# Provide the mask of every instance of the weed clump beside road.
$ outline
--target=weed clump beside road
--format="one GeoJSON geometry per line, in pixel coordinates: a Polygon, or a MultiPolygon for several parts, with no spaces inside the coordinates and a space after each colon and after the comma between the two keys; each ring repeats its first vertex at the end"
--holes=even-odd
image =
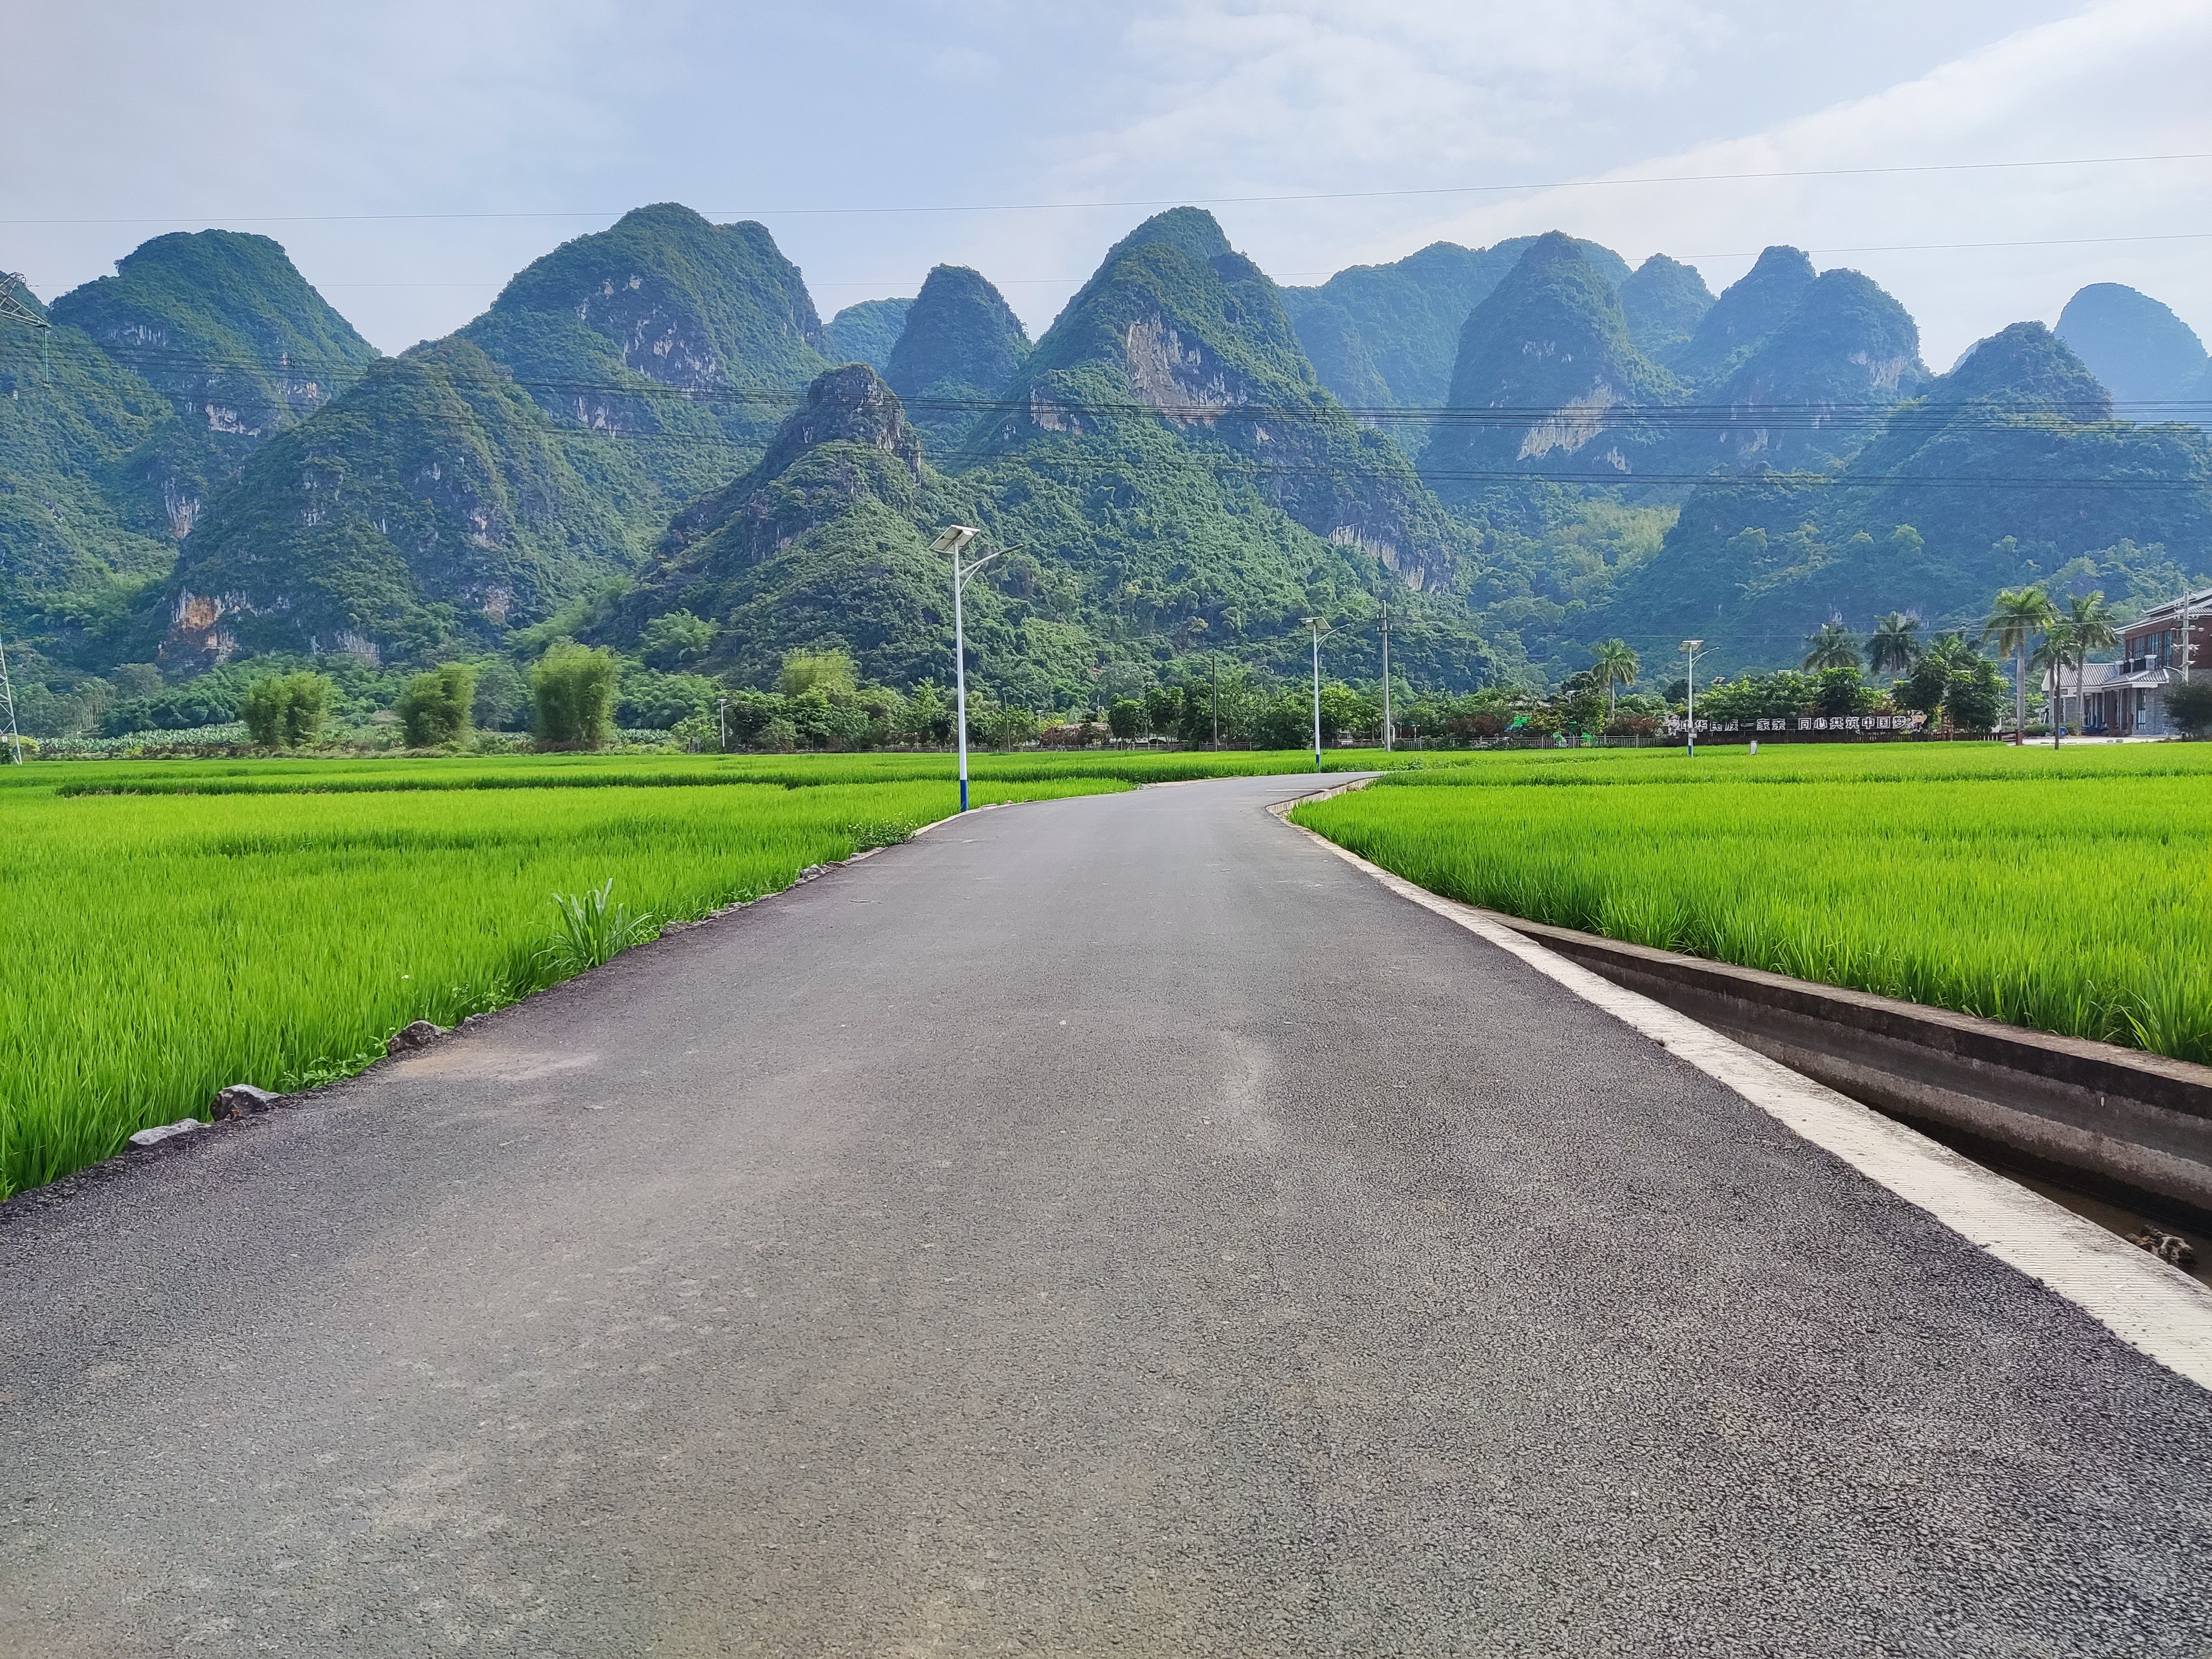
{"type": "Polygon", "coordinates": [[[2160,744],[2065,749],[1945,745],[1791,747],[1751,757],[1743,750],[1529,752],[1484,754],[1448,769],[1396,774],[1354,793],[1294,809],[1294,819],[1398,874],[1447,896],[1528,920],[2199,1062],[2212,1062],[2212,746],[2160,744]]]}

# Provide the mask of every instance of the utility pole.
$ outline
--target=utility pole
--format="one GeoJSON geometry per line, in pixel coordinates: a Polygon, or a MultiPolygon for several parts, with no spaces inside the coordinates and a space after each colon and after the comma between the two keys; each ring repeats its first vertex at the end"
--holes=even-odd
{"type": "Polygon", "coordinates": [[[977,527],[954,525],[943,531],[933,544],[933,551],[951,554],[956,629],[957,731],[958,759],[959,811],[969,811],[969,784],[964,667],[964,625],[963,606],[965,580],[1008,549],[988,554],[963,568],[960,554],[981,532],[977,527]]]}
{"type": "Polygon", "coordinates": [[[1382,668],[1383,689],[1382,744],[1387,753],[1392,750],[1394,734],[1392,708],[1392,693],[1389,663],[1389,611],[1386,595],[1382,602],[1382,668]]]}
{"type": "Polygon", "coordinates": [[[718,747],[720,751],[727,752],[727,697],[718,697],[718,747]]]}
{"type": "Polygon", "coordinates": [[[1683,641],[1680,650],[1687,660],[1686,684],[1686,733],[1688,757],[1693,759],[1695,752],[1694,693],[1694,670],[1697,655],[1704,647],[1704,641],[1692,639],[1683,641]]]}
{"type": "Polygon", "coordinates": [[[1312,629],[1312,728],[1316,772],[1321,771],[1322,764],[1320,707],[1319,642],[1323,632],[1328,631],[1328,625],[1319,617],[1310,617],[1300,620],[1312,629]]]}
{"type": "Polygon", "coordinates": [[[1218,714],[1218,670],[1217,665],[1212,676],[1211,690],[1212,747],[1217,753],[1220,748],[1218,714]]]}

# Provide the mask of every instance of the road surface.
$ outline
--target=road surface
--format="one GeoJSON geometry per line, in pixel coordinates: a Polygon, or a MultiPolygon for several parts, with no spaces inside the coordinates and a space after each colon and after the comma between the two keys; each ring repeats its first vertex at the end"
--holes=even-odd
{"type": "Polygon", "coordinates": [[[1498,949],[1395,896],[1261,810],[1295,786],[1261,779],[991,811],[637,952],[453,1039],[268,1117],[0,1212],[0,1652],[9,1655],[697,1655],[2201,1654],[2212,1645],[2212,1402],[2057,1298],[1498,949]]]}

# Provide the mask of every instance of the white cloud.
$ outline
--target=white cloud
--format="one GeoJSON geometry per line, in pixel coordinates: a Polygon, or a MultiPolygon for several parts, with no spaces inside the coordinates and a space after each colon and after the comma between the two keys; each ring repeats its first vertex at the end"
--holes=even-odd
{"type": "MultiPolygon", "coordinates": [[[[2122,280],[2156,295],[2212,335],[2212,236],[2193,240],[2118,240],[2212,231],[2212,161],[2136,165],[2018,168],[1563,189],[1437,218],[1413,236],[1481,241],[1559,224],[1636,256],[1660,250],[1698,262],[1717,287],[1745,270],[1761,246],[1786,240],[1816,251],[1816,264],[1852,264],[1885,283],[1917,316],[1930,362],[1943,368],[1971,341],[2023,317],[2054,319],[2071,292],[2088,281],[2122,280]]],[[[2115,0],[2085,15],[2030,28],[1898,85],[1738,138],[1697,146],[1599,176],[1616,179],[1850,169],[2212,151],[2200,85],[2212,55],[2212,6],[2166,0],[2115,0]]]]}
{"type": "MultiPolygon", "coordinates": [[[[914,291],[933,261],[975,264],[1039,327],[1143,210],[787,215],[769,209],[1081,200],[1143,201],[1429,189],[1503,180],[2212,148],[2199,88],[2212,2],[2132,0],[2083,13],[2084,0],[1864,0],[1809,9],[1741,0],[1138,0],[1117,8],[1042,7],[1009,0],[872,0],[799,9],[749,0],[392,0],[371,9],[316,0],[179,9],[167,0],[83,0],[27,13],[0,64],[0,94],[26,143],[0,150],[0,197],[10,217],[132,222],[0,226],[0,265],[27,269],[46,295],[87,279],[157,230],[217,222],[268,230],[374,340],[391,349],[463,323],[529,258],[643,201],[676,199],[726,216],[762,213],[828,312],[871,295],[914,291]]],[[[1774,240],[1824,247],[2212,230],[2201,166],[2066,174],[1982,174],[1551,192],[1511,200],[1368,196],[1221,207],[1231,239],[1286,281],[1310,281],[1348,262],[1401,255],[1442,234],[1477,242],[1555,222],[1634,252],[1748,253],[1774,240]]],[[[1922,315],[1933,360],[2018,314],[2049,315],[2082,280],[2130,281],[2212,326],[2202,244],[2110,244],[2065,250],[1823,256],[1866,267],[1922,315]]]]}

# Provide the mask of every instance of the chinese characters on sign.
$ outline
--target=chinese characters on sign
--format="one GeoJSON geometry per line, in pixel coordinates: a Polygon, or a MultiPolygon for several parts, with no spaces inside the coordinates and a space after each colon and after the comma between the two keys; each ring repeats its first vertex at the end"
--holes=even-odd
{"type": "MultiPolygon", "coordinates": [[[[1920,731],[1927,719],[1923,714],[1759,718],[1739,721],[1710,721],[1700,718],[1694,724],[1698,733],[1869,733],[1902,732],[1920,731]]],[[[1681,716],[1668,715],[1664,729],[1668,735],[1681,735],[1686,726],[1681,716]]]]}

